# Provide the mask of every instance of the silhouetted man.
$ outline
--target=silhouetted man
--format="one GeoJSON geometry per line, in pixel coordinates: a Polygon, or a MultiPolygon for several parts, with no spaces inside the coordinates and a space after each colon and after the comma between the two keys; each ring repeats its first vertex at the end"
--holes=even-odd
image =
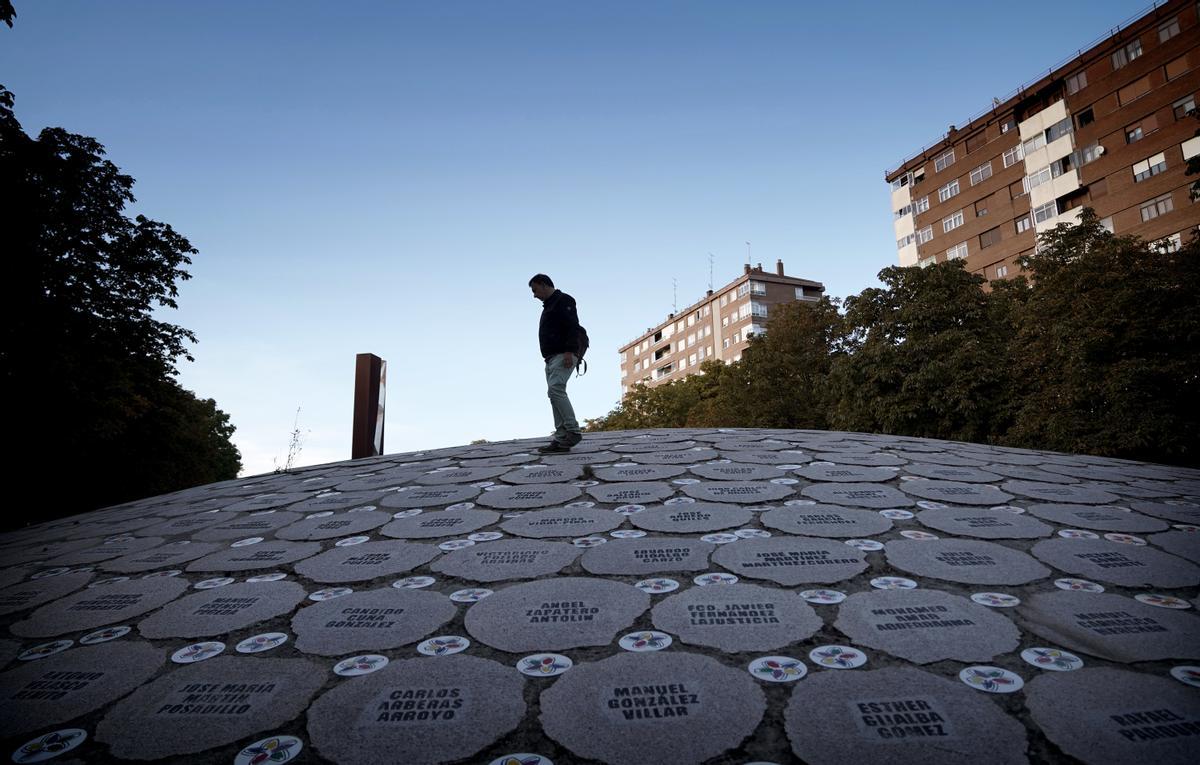
{"type": "Polygon", "coordinates": [[[539,325],[539,346],[544,359],[548,396],[552,407],[555,429],[552,441],[537,451],[544,453],[556,453],[567,452],[582,440],[582,435],[566,390],[566,385],[576,365],[580,330],[575,301],[571,296],[555,288],[551,279],[546,274],[537,274],[528,281],[534,297],[542,301],[543,307],[539,325]]]}

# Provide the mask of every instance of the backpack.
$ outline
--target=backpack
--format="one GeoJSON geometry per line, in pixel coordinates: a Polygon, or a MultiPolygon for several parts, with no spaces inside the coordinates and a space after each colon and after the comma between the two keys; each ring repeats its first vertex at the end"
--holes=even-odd
{"type": "Polygon", "coordinates": [[[587,365],[584,360],[584,356],[589,348],[590,342],[586,329],[581,324],[578,328],[577,341],[578,349],[576,353],[577,360],[576,367],[576,372],[577,376],[581,376],[587,373],[587,365]]]}

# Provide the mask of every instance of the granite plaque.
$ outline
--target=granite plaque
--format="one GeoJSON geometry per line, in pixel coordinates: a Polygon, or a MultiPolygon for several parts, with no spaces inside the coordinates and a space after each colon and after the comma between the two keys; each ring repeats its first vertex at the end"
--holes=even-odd
{"type": "Polygon", "coordinates": [[[299,583],[285,581],[278,582],[238,583],[221,588],[201,591],[174,601],[138,624],[138,630],[143,637],[154,639],[174,637],[185,638],[219,636],[289,613],[305,600],[307,593],[299,583]]]}
{"type": "Polygon", "coordinates": [[[249,738],[253,734],[270,731],[299,716],[327,678],[324,669],[305,659],[222,656],[175,670],[143,686],[110,708],[96,729],[96,740],[108,745],[112,757],[145,760],[196,753],[249,738]]]}
{"type": "Polygon", "coordinates": [[[0,590],[0,615],[12,613],[36,607],[69,594],[83,587],[93,579],[93,574],[88,572],[62,574],[58,576],[48,577],[13,585],[0,590]]]}
{"type": "Polygon", "coordinates": [[[1053,743],[1068,755],[1086,763],[1116,763],[1169,765],[1192,765],[1200,751],[1200,698],[1195,691],[1166,678],[1110,668],[1098,667],[1063,673],[1051,673],[1034,678],[1025,688],[1026,702],[1033,720],[1053,743]]]}
{"type": "Polygon", "coordinates": [[[632,482],[657,481],[673,478],[685,473],[686,469],[679,465],[661,465],[633,464],[600,468],[596,468],[594,472],[596,478],[601,481],[632,482]]]}
{"type": "Polygon", "coordinates": [[[345,512],[323,517],[306,519],[280,529],[274,535],[280,539],[298,541],[308,541],[329,539],[360,534],[377,528],[391,521],[392,517],[389,512],[375,511],[345,512]]]}
{"type": "Polygon", "coordinates": [[[465,626],[472,637],[496,649],[513,653],[536,651],[555,651],[586,646],[605,646],[610,644],[618,633],[625,631],[649,606],[651,597],[632,585],[591,578],[560,577],[510,586],[471,606],[464,619],[465,626]]]}
{"type": "Polygon", "coordinates": [[[299,542],[269,541],[247,547],[227,549],[204,557],[190,563],[186,570],[190,572],[238,572],[269,568],[303,559],[318,553],[322,550],[320,543],[314,542],[299,542]]]}
{"type": "Polygon", "coordinates": [[[362,505],[375,503],[380,497],[380,491],[361,491],[359,492],[328,492],[288,506],[289,511],[305,513],[324,511],[338,511],[362,505]]]}
{"type": "MultiPolygon", "coordinates": [[[[782,466],[791,465],[801,465],[811,461],[812,457],[802,452],[794,450],[768,451],[764,450],[756,451],[733,451],[722,454],[721,456],[742,463],[772,465],[781,466],[782,469],[788,469],[782,466]]],[[[712,459],[706,457],[702,459],[712,459]]]]}
{"type": "Polygon", "coordinates": [[[1161,531],[1169,527],[1167,523],[1158,519],[1119,509],[1101,506],[1073,504],[1050,504],[1040,503],[1029,505],[1027,509],[1030,514],[1052,522],[1073,527],[1115,532],[1138,533],[1161,531]]]}
{"type": "Polygon", "coordinates": [[[452,484],[468,484],[493,479],[510,472],[511,466],[491,466],[489,467],[460,467],[447,470],[436,470],[417,477],[413,482],[420,485],[429,486],[436,486],[452,484]]]}
{"type": "Polygon", "coordinates": [[[911,463],[902,468],[905,474],[943,481],[966,483],[988,483],[1003,480],[1001,475],[977,468],[925,463],[911,463]]]}
{"type": "Polygon", "coordinates": [[[371,542],[332,549],[297,563],[294,567],[297,573],[315,582],[324,583],[339,583],[367,581],[382,576],[392,576],[410,571],[436,558],[440,553],[435,545],[392,541],[371,542]]]}
{"type": "Polygon", "coordinates": [[[760,516],[762,525],[792,534],[818,537],[841,538],[865,537],[885,532],[892,528],[891,520],[873,511],[829,505],[816,504],[805,506],[784,506],[767,511],[760,516]]]}
{"type": "Polygon", "coordinates": [[[735,505],[705,502],[695,502],[684,505],[666,505],[649,508],[640,513],[630,516],[630,521],[638,528],[667,533],[703,533],[741,526],[752,521],[755,515],[752,511],[735,505]]]}
{"type": "Polygon", "coordinates": [[[715,648],[727,653],[770,651],[809,638],[823,626],[822,620],[804,599],[794,592],[750,584],[738,583],[716,587],[695,587],[667,597],[653,607],[651,617],[655,627],[677,637],[684,643],[715,648]]]}
{"type": "Polygon", "coordinates": [[[1134,510],[1154,517],[1178,523],[1195,524],[1200,524],[1200,504],[1183,502],[1176,504],[1142,501],[1136,501],[1129,504],[1134,510]]]}
{"type": "Polygon", "coordinates": [[[1036,467],[1025,465],[995,464],[988,464],[983,468],[989,472],[1010,478],[1044,483],[1065,484],[1077,483],[1077,479],[1049,472],[1036,467]]]}
{"type": "Polygon", "coordinates": [[[740,576],[773,581],[786,586],[814,583],[831,583],[847,580],[865,571],[869,566],[862,551],[838,541],[792,537],[745,538],[735,544],[723,545],[712,554],[712,561],[740,576]]]}
{"type": "Polygon", "coordinates": [[[876,485],[869,483],[850,483],[817,484],[806,487],[800,492],[805,496],[823,503],[855,507],[863,507],[875,509],[884,509],[914,506],[915,502],[912,498],[892,487],[876,485]]]}
{"type": "Polygon", "coordinates": [[[1120,499],[1117,495],[1097,489],[1076,485],[1058,485],[1032,481],[1018,480],[1007,480],[1000,486],[1006,492],[1049,502],[1100,505],[1116,502],[1120,499]]]}
{"type": "Polygon", "coordinates": [[[708,557],[716,545],[697,540],[662,538],[640,538],[636,539],[616,539],[610,542],[587,550],[579,562],[585,570],[593,574],[644,575],[672,572],[704,571],[708,569],[708,557]]]}
{"type": "Polygon", "coordinates": [[[1167,552],[1195,563],[1200,564],[1200,533],[1193,531],[1174,530],[1159,534],[1155,534],[1149,537],[1149,541],[1167,552]]]}
{"type": "Polygon", "coordinates": [[[849,762],[874,763],[922,763],[926,765],[960,765],[967,762],[1000,765],[1026,762],[1026,733],[1020,722],[995,703],[964,686],[914,668],[893,667],[876,670],[848,672],[821,672],[796,685],[784,715],[784,726],[796,757],[813,765],[842,765],[849,762]]]}
{"type": "Polygon", "coordinates": [[[88,566],[123,556],[152,549],[164,543],[163,537],[117,537],[112,540],[54,557],[53,562],[62,566],[88,566]]]}
{"type": "Polygon", "coordinates": [[[715,449],[700,448],[685,450],[630,454],[630,461],[646,464],[679,465],[688,465],[717,458],[719,454],[715,449]]]}
{"type": "Polygon", "coordinates": [[[388,666],[366,677],[334,687],[312,703],[307,717],[310,741],[319,752],[333,762],[347,765],[361,763],[431,763],[455,761],[470,757],[515,729],[526,714],[523,677],[500,663],[460,653],[435,660],[411,659],[391,662],[388,666]]]}
{"type": "Polygon", "coordinates": [[[995,543],[975,540],[955,539],[915,540],[902,539],[887,542],[885,555],[889,564],[902,571],[912,574],[968,584],[997,584],[1020,585],[1050,576],[1052,572],[1027,554],[995,543]]]}
{"type": "Polygon", "coordinates": [[[387,493],[380,499],[378,504],[383,507],[399,509],[440,507],[474,499],[483,490],[470,484],[439,487],[403,487],[396,491],[387,493]]]}
{"type": "Polygon", "coordinates": [[[458,608],[442,594],[420,590],[388,588],[357,592],[335,599],[318,602],[304,608],[291,619],[292,631],[297,634],[296,648],[305,653],[333,656],[359,651],[390,649],[417,642],[433,633],[455,616],[458,608]]]}
{"type": "Polygon", "coordinates": [[[766,709],[765,694],[747,673],[724,665],[714,659],[696,654],[672,651],[649,653],[624,653],[576,667],[540,694],[541,726],[545,734],[578,757],[618,765],[680,765],[705,762],[741,745],[756,729],[766,709]]]}
{"type": "Polygon", "coordinates": [[[1166,588],[1189,587],[1200,584],[1200,567],[1182,559],[1147,546],[1138,546],[1103,540],[1071,539],[1052,539],[1039,542],[1032,548],[1033,555],[1059,570],[1085,578],[1131,587],[1153,586],[1166,588]]]}
{"type": "Polygon", "coordinates": [[[606,485],[602,484],[588,488],[588,492],[597,502],[616,504],[644,504],[665,499],[673,494],[674,490],[669,484],[661,482],[622,482],[614,484],[606,485]]]}
{"type": "Polygon", "coordinates": [[[926,526],[951,534],[988,539],[1032,539],[1045,537],[1053,533],[1053,528],[1035,519],[1022,514],[1016,514],[1003,510],[975,508],[947,507],[921,511],[916,519],[926,526]]]}
{"type": "Polygon", "coordinates": [[[870,452],[846,451],[844,452],[822,452],[814,455],[814,459],[839,464],[879,467],[894,466],[900,466],[905,464],[905,460],[892,454],[884,452],[870,452]]]}
{"type": "Polygon", "coordinates": [[[814,465],[810,464],[793,472],[805,478],[815,481],[845,483],[868,482],[882,482],[894,479],[898,474],[896,470],[885,467],[872,467],[849,465],[821,464],[814,465]]]}
{"type": "Polygon", "coordinates": [[[1005,616],[960,596],[932,589],[883,589],[851,594],[838,608],[838,617],[834,626],[860,646],[864,645],[919,664],[924,664],[948,659],[964,662],[986,662],[1000,654],[1011,652],[1017,648],[1020,636],[1017,627],[1005,616]]]}
{"type": "Polygon", "coordinates": [[[510,470],[501,475],[501,480],[511,484],[525,485],[536,484],[552,484],[575,480],[583,476],[583,469],[579,465],[569,464],[559,464],[557,465],[528,465],[515,470],[510,470]]]}
{"type": "Polygon", "coordinates": [[[188,588],[188,583],[180,578],[168,577],[156,577],[115,582],[98,589],[87,589],[56,600],[43,606],[31,614],[27,620],[11,625],[10,632],[22,637],[51,637],[125,621],[157,608],[179,597],[188,588]]]}
{"type": "Polygon", "coordinates": [[[954,504],[992,506],[1003,504],[1012,499],[1012,495],[1004,492],[991,485],[953,481],[922,479],[901,482],[900,487],[904,492],[927,499],[954,504]]]}
{"type": "Polygon", "coordinates": [[[219,542],[236,540],[256,535],[267,536],[271,532],[301,520],[304,516],[298,513],[283,511],[278,511],[267,514],[257,515],[243,515],[192,534],[191,539],[196,541],[219,542]]]}
{"type": "Polygon", "coordinates": [[[593,508],[565,508],[530,512],[503,522],[500,527],[503,531],[519,536],[532,538],[569,537],[607,532],[620,526],[623,522],[622,516],[609,510],[593,508]]]}
{"type": "Polygon", "coordinates": [[[424,539],[454,536],[476,531],[494,523],[500,519],[500,513],[488,510],[466,509],[426,513],[393,521],[379,529],[384,536],[406,539],[424,539]]]}
{"type": "Polygon", "coordinates": [[[160,523],[138,529],[132,533],[136,536],[150,536],[169,537],[175,535],[186,534],[190,535],[195,532],[224,522],[230,516],[219,513],[210,513],[206,512],[177,518],[160,523]]]}
{"type": "Polygon", "coordinates": [[[137,573],[149,571],[159,568],[174,567],[204,556],[222,548],[222,545],[215,543],[190,542],[190,540],[183,540],[176,542],[170,542],[145,551],[134,553],[100,563],[99,567],[104,570],[121,573],[137,573]]]}
{"type": "Polygon", "coordinates": [[[1055,591],[1029,595],[1017,610],[1021,623],[1027,629],[1053,643],[1075,651],[1125,663],[1166,659],[1200,659],[1200,619],[1189,613],[1146,605],[1131,598],[1105,593],[1055,591]]]}
{"type": "Polygon", "coordinates": [[[485,492],[476,500],[479,505],[502,509],[519,509],[540,508],[563,504],[576,498],[581,494],[581,490],[573,485],[560,483],[558,484],[530,484],[500,487],[493,491],[485,492]]]}
{"type": "Polygon", "coordinates": [[[451,552],[434,562],[431,569],[435,572],[473,581],[486,582],[534,578],[553,575],[574,562],[582,552],[580,548],[567,543],[531,540],[500,540],[451,552]]]}
{"type": "Polygon", "coordinates": [[[312,496],[311,492],[289,492],[287,493],[275,493],[263,494],[233,503],[222,509],[226,512],[252,512],[278,508],[306,499],[312,496]]]}
{"type": "Polygon", "coordinates": [[[165,652],[142,642],[122,641],[69,652],[50,661],[30,662],[0,676],[0,707],[5,711],[0,717],[0,737],[7,737],[63,723],[95,710],[125,695],[152,677],[165,663],[165,652]]]}
{"type": "Polygon", "coordinates": [[[771,465],[734,462],[730,463],[708,463],[696,465],[690,469],[693,474],[709,479],[721,481],[748,481],[767,480],[786,476],[786,472],[771,465]]]}
{"type": "Polygon", "coordinates": [[[683,491],[689,496],[700,501],[706,501],[745,504],[751,504],[782,499],[795,493],[790,486],[767,482],[730,481],[705,482],[684,486],[683,491]]]}
{"type": "MultiPolygon", "coordinates": [[[[548,454],[542,456],[542,462],[549,465],[562,465],[566,464],[581,465],[592,465],[612,462],[618,459],[618,455],[607,451],[599,451],[588,453],[548,454]]],[[[533,461],[534,457],[529,457],[527,461],[533,461]]]]}

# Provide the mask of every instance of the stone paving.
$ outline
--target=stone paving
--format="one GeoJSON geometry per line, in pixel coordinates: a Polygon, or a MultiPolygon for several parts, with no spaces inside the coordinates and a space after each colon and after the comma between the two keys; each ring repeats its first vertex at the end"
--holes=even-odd
{"type": "Polygon", "coordinates": [[[359,763],[645,764],[1137,762],[1200,763],[1200,471],[1110,459],[921,439],[834,432],[737,429],[636,431],[590,434],[570,454],[539,457],[536,440],[491,443],[333,464],[215,484],[25,528],[0,537],[0,738],[16,762],[359,763]]]}

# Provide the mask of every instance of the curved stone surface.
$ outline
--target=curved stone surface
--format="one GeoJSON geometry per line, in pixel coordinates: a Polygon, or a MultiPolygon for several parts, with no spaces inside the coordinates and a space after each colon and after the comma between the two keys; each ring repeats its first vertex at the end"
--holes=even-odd
{"type": "Polygon", "coordinates": [[[62,597],[82,588],[94,578],[90,571],[51,577],[47,577],[12,585],[0,590],[0,615],[12,613],[39,606],[62,597]]]}
{"type": "Polygon", "coordinates": [[[381,491],[358,491],[356,492],[332,492],[321,494],[287,506],[289,511],[305,513],[323,511],[338,511],[374,503],[380,499],[381,491]]]}
{"type": "Polygon", "coordinates": [[[419,515],[393,520],[379,530],[384,536],[405,539],[428,539],[468,534],[492,524],[500,519],[500,513],[489,510],[468,509],[423,513],[419,515]]]}
{"type": "Polygon", "coordinates": [[[642,464],[680,465],[688,465],[718,458],[720,454],[716,450],[702,447],[697,447],[692,449],[635,453],[629,455],[629,460],[642,464]]]}
{"type": "Polygon", "coordinates": [[[223,544],[192,542],[188,540],[180,540],[175,542],[169,542],[145,551],[134,553],[100,563],[99,568],[108,571],[125,574],[140,573],[162,568],[172,568],[197,559],[224,548],[223,544]]]}
{"type": "Polygon", "coordinates": [[[944,481],[967,483],[992,483],[1002,480],[1002,476],[994,472],[979,468],[930,463],[923,463],[915,462],[904,466],[903,470],[905,474],[944,481]]]}
{"type": "Polygon", "coordinates": [[[306,606],[291,619],[292,630],[297,636],[295,647],[305,653],[333,656],[359,651],[392,649],[418,641],[430,635],[455,616],[457,608],[452,601],[438,593],[419,590],[387,588],[359,592],[306,606]]]}
{"type": "Polygon", "coordinates": [[[1177,530],[1148,536],[1148,541],[1169,553],[1185,559],[1194,563],[1200,564],[1200,533],[1177,530]]]}
{"type": "Polygon", "coordinates": [[[143,637],[154,639],[174,637],[198,637],[219,636],[289,613],[305,600],[307,593],[301,584],[288,581],[236,583],[223,587],[199,591],[171,603],[139,623],[138,630],[143,637]]]}
{"type": "Polygon", "coordinates": [[[1019,646],[1019,630],[1005,615],[959,596],[936,590],[916,589],[912,590],[879,590],[852,594],[838,606],[838,616],[834,626],[858,644],[868,646],[919,664],[925,664],[946,659],[964,662],[986,662],[1000,654],[1011,652],[1019,646]]]}
{"type": "Polygon", "coordinates": [[[580,757],[617,765],[646,765],[648,743],[654,751],[649,761],[663,765],[686,765],[703,762],[739,746],[757,727],[766,709],[765,695],[748,674],[701,655],[679,652],[648,654],[622,653],[597,662],[577,666],[540,694],[541,724],[545,734],[580,757]]]}
{"type": "Polygon", "coordinates": [[[1091,505],[1069,504],[1038,503],[1029,505],[1027,509],[1030,515],[1070,527],[1109,532],[1140,533],[1162,531],[1170,527],[1165,521],[1122,509],[1091,505]]]}
{"type": "Polygon", "coordinates": [[[222,542],[234,541],[255,536],[268,536],[276,530],[301,520],[304,516],[298,513],[283,511],[276,511],[265,514],[257,515],[244,515],[230,519],[225,522],[202,530],[192,535],[192,539],[199,541],[222,542]]]}
{"type": "Polygon", "coordinates": [[[583,553],[583,549],[564,542],[557,542],[518,539],[493,541],[449,552],[434,562],[431,568],[434,572],[474,581],[485,582],[526,579],[553,575],[570,565],[583,553]]]}
{"type": "Polygon", "coordinates": [[[985,696],[959,683],[913,668],[899,667],[867,671],[819,672],[796,684],[783,718],[794,755],[811,765],[842,765],[849,762],[876,763],[922,763],[926,765],[960,765],[968,762],[1007,765],[1026,761],[1026,735],[1023,726],[985,696]]]}
{"type": "Polygon", "coordinates": [[[901,539],[889,541],[884,548],[888,563],[900,570],[911,574],[960,583],[982,585],[1020,585],[1048,577],[1053,572],[1027,554],[999,544],[975,540],[954,539],[918,540],[901,539]]]}
{"type": "Polygon", "coordinates": [[[780,500],[795,493],[791,486],[767,482],[731,481],[705,482],[683,486],[683,490],[685,494],[699,501],[724,502],[728,503],[747,504],[780,500]]]}
{"type": "Polygon", "coordinates": [[[190,572],[221,572],[225,573],[257,570],[266,568],[270,568],[304,559],[320,552],[322,548],[319,542],[309,542],[268,541],[245,547],[225,549],[194,561],[187,566],[186,570],[190,572]]]}
{"type": "Polygon", "coordinates": [[[597,508],[556,508],[540,511],[532,511],[503,522],[499,527],[505,532],[526,538],[576,537],[607,532],[621,526],[625,517],[611,511],[597,508]]]}
{"type": "Polygon", "coordinates": [[[795,592],[751,584],[738,583],[730,585],[691,588],[680,593],[668,596],[652,609],[651,618],[655,628],[676,636],[684,643],[715,648],[727,653],[772,651],[809,638],[823,626],[823,622],[810,605],[795,592]]]}
{"type": "Polygon", "coordinates": [[[1104,539],[1051,539],[1036,543],[1031,552],[1042,561],[1066,573],[1089,579],[1132,587],[1163,587],[1168,588],[1189,587],[1200,584],[1200,567],[1182,559],[1147,546],[1138,546],[1114,542],[1104,539]]]}
{"type": "Polygon", "coordinates": [[[616,466],[595,469],[594,474],[596,479],[603,481],[632,482],[659,481],[676,477],[685,473],[686,469],[680,465],[664,465],[642,464],[616,466]]]}
{"type": "Polygon", "coordinates": [[[1164,659],[1200,659],[1200,620],[1193,613],[1149,606],[1134,599],[1109,593],[1057,591],[1037,593],[1029,597],[1016,609],[1018,617],[1025,628],[1056,645],[1061,645],[1071,650],[1126,663],[1164,659]]]}
{"type": "Polygon", "coordinates": [[[27,620],[11,624],[10,631],[15,635],[26,637],[51,637],[122,622],[157,608],[179,597],[188,588],[188,583],[180,578],[166,578],[136,579],[112,583],[96,589],[86,589],[48,603],[32,613],[27,620]]]}
{"type": "Polygon", "coordinates": [[[548,483],[544,484],[528,484],[500,487],[492,491],[482,493],[476,500],[479,505],[499,509],[527,509],[547,507],[562,504],[570,501],[581,495],[581,489],[570,484],[562,483],[548,483]]]}
{"type": "Polygon", "coordinates": [[[862,551],[838,541],[785,536],[768,538],[751,538],[720,546],[712,555],[712,561],[740,576],[773,581],[786,586],[840,582],[854,577],[866,570],[869,566],[862,551]]]}
{"type": "Polygon", "coordinates": [[[292,541],[316,541],[360,534],[380,527],[392,520],[392,516],[389,512],[375,511],[344,512],[329,516],[305,519],[276,531],[275,536],[280,539],[292,541]]]}
{"type": "Polygon", "coordinates": [[[925,499],[962,505],[993,506],[1002,504],[1012,499],[1013,495],[1000,490],[994,486],[977,483],[968,483],[956,481],[923,479],[902,482],[899,487],[905,492],[925,499]]]}
{"type": "Polygon", "coordinates": [[[552,484],[575,480],[581,478],[584,472],[580,465],[569,464],[543,465],[524,465],[517,469],[510,469],[500,476],[500,480],[513,484],[523,485],[536,484],[552,484]]]}
{"type": "Polygon", "coordinates": [[[730,462],[732,463],[707,463],[696,465],[689,469],[691,473],[708,479],[722,481],[737,481],[741,482],[767,480],[786,476],[786,472],[770,465],[761,464],[730,462]]]}
{"type": "MultiPolygon", "coordinates": [[[[1171,504],[1160,502],[1136,501],[1129,504],[1132,509],[1143,514],[1177,523],[1200,525],[1200,503],[1188,501],[1171,504]]],[[[1196,487],[1191,493],[1200,493],[1200,487],[1196,487]]]]}
{"type": "Polygon", "coordinates": [[[925,526],[947,533],[987,539],[1034,539],[1049,536],[1055,531],[1052,527],[1025,514],[1015,514],[1007,511],[978,508],[947,507],[921,511],[916,516],[917,520],[925,526]]]}
{"type": "Polygon", "coordinates": [[[255,733],[268,733],[299,715],[327,678],[326,669],[305,659],[221,656],[179,668],[144,686],[111,707],[96,729],[96,740],[107,745],[113,757],[147,760],[200,752],[251,737],[255,733]]]}
{"type": "Polygon", "coordinates": [[[445,470],[437,470],[423,474],[413,480],[413,483],[424,486],[436,486],[452,484],[465,484],[490,480],[502,476],[511,471],[511,466],[486,466],[462,467],[445,470]]]}
{"type": "Polygon", "coordinates": [[[875,467],[851,465],[825,464],[810,464],[794,471],[798,475],[813,481],[844,483],[877,482],[891,481],[898,476],[897,470],[887,467],[875,467]]]}
{"type": "Polygon", "coordinates": [[[787,506],[775,508],[761,514],[760,519],[764,526],[796,535],[835,538],[856,538],[867,537],[886,532],[892,528],[892,521],[874,511],[830,505],[810,505],[806,506],[787,506]]]}
{"type": "Polygon", "coordinates": [[[107,560],[152,549],[163,544],[166,540],[161,537],[132,537],[108,541],[90,540],[87,547],[53,557],[55,565],[66,566],[91,566],[107,560]]]}
{"type": "Polygon", "coordinates": [[[588,494],[598,502],[609,504],[643,504],[660,501],[669,497],[675,492],[669,483],[649,481],[651,482],[624,482],[607,485],[602,484],[587,488],[588,494]]]}
{"type": "Polygon", "coordinates": [[[1117,495],[1104,491],[1078,485],[1056,485],[1032,481],[1016,480],[1008,480],[1000,486],[1006,492],[1047,502],[1083,504],[1107,504],[1120,500],[1117,495]]]}
{"type": "Polygon", "coordinates": [[[436,545],[400,542],[388,540],[330,549],[315,556],[298,562],[294,567],[297,573],[315,582],[326,583],[342,583],[366,581],[380,577],[406,573],[438,557],[440,552],[436,545]]]}
{"type": "Polygon", "coordinates": [[[46,660],[25,663],[0,676],[0,733],[4,737],[27,733],[69,721],[100,708],[120,698],[150,679],[166,662],[166,651],[141,641],[121,641],[69,651],[46,660]]]}
{"type": "Polygon", "coordinates": [[[754,514],[751,510],[735,505],[707,502],[697,502],[677,505],[662,505],[648,508],[644,511],[630,516],[629,519],[633,525],[641,529],[669,533],[704,533],[746,525],[753,520],[754,514]]]}
{"type": "Polygon", "coordinates": [[[469,484],[433,487],[407,486],[385,494],[378,503],[381,507],[397,509],[430,508],[442,507],[474,499],[482,492],[481,488],[469,484]]]}
{"type": "Polygon", "coordinates": [[[463,622],[472,637],[494,648],[514,653],[556,651],[587,646],[608,645],[650,606],[650,596],[629,584],[590,578],[562,577],[515,585],[504,589],[470,606],[463,622]]]}
{"type": "Polygon", "coordinates": [[[329,690],[313,703],[308,714],[308,731],[313,747],[324,757],[338,764],[379,763],[429,763],[454,761],[473,755],[515,729],[525,715],[524,678],[511,667],[486,659],[463,654],[432,658],[397,660],[380,670],[329,690]]]}
{"type": "Polygon", "coordinates": [[[253,512],[279,508],[291,504],[302,501],[312,496],[312,492],[288,492],[284,493],[268,493],[235,502],[223,508],[223,511],[232,513],[253,512]]]}
{"type": "Polygon", "coordinates": [[[644,575],[677,572],[703,571],[708,569],[708,557],[716,545],[698,540],[663,538],[637,538],[612,540],[605,544],[587,550],[580,560],[583,569],[593,574],[644,575]]]}
{"type": "Polygon", "coordinates": [[[844,506],[878,509],[904,508],[915,505],[915,500],[895,488],[869,483],[835,483],[831,484],[818,484],[805,487],[800,493],[818,502],[844,506]]]}

